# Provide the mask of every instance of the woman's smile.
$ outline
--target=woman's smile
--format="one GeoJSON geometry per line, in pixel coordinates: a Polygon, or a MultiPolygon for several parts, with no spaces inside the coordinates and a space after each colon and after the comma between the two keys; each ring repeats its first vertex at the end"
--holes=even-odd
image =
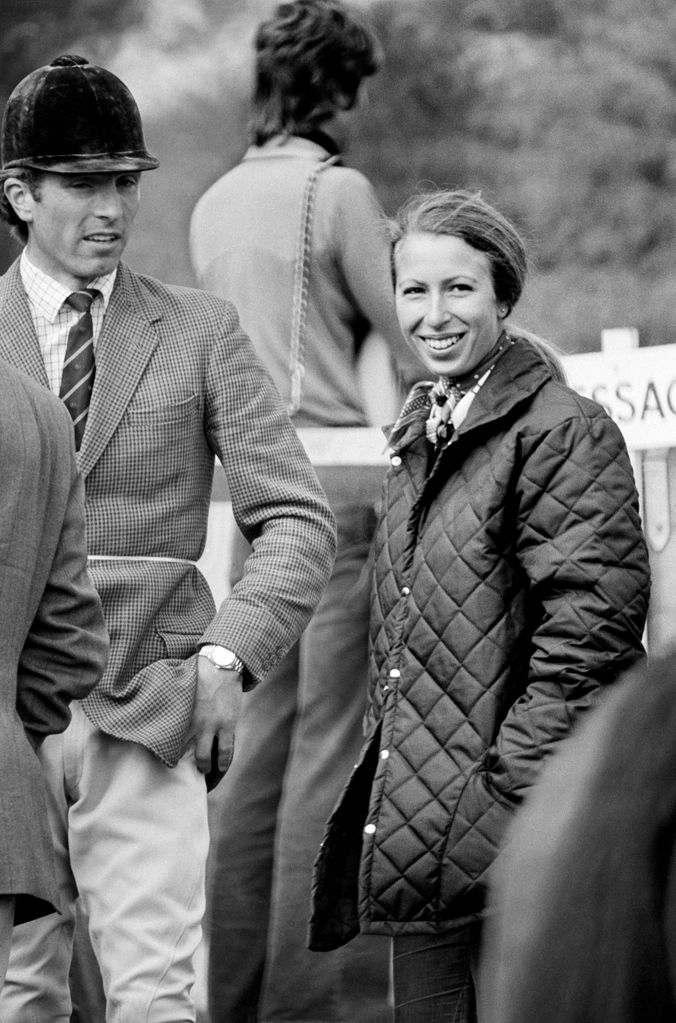
{"type": "Polygon", "coordinates": [[[460,333],[432,335],[418,334],[420,340],[428,346],[433,352],[441,352],[449,350],[457,344],[460,339],[464,336],[464,332],[460,333]]]}

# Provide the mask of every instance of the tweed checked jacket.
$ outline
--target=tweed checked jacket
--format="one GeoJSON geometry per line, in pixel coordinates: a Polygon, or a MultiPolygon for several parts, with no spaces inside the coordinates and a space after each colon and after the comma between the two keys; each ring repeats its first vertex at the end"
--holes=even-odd
{"type": "Polygon", "coordinates": [[[620,431],[601,407],[553,380],[539,353],[522,338],[506,351],[474,400],[465,420],[429,471],[423,419],[409,427],[385,480],[382,516],[374,543],[375,577],[371,611],[369,740],[330,822],[316,865],[312,948],[336,948],[360,930],[390,934],[440,932],[476,918],[482,913],[488,875],[513,811],[536,779],[542,759],[596,700],[599,690],[643,654],[641,643],[649,596],[649,567],[631,466],[620,431]]]}
{"type": "MultiPolygon", "coordinates": [[[[236,651],[246,665],[245,688],[262,679],[297,638],[309,618],[331,570],[335,546],[334,522],[317,479],[269,378],[240,327],[234,307],[207,293],[164,285],[120,265],[96,350],[96,375],[86,430],[78,458],[85,481],[87,530],[92,577],[101,597],[111,641],[111,660],[101,683],[82,705],[87,716],[106,733],[143,744],[169,765],[175,764],[184,750],[196,686],[196,648],[202,642],[216,642],[236,651]],[[216,612],[207,582],[194,565],[204,548],[215,456],[224,464],[236,522],[254,548],[244,578],[216,612]]],[[[0,354],[46,385],[46,375],[17,261],[0,280],[0,354]]]]}
{"type": "Polygon", "coordinates": [[[64,730],[70,720],[69,702],[85,697],[99,679],[105,667],[108,643],[100,602],[87,573],[82,482],[76,470],[72,422],[62,403],[28,378],[0,360],[0,407],[3,411],[0,438],[0,476],[3,485],[0,506],[0,838],[0,893],[16,895],[15,923],[52,912],[58,901],[42,771],[34,750],[46,736],[64,730]]]}

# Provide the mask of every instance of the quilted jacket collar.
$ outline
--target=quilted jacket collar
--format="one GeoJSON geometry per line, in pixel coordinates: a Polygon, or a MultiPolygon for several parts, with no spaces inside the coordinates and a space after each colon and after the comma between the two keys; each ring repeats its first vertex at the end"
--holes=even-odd
{"type": "Polygon", "coordinates": [[[525,339],[517,338],[500,359],[486,382],[480,389],[475,397],[466,419],[457,431],[458,436],[463,436],[488,423],[497,421],[508,415],[525,401],[529,400],[551,377],[551,373],[536,349],[525,339]]]}
{"type": "MultiPolygon", "coordinates": [[[[533,396],[552,375],[535,348],[525,339],[517,338],[500,359],[486,382],[476,394],[466,418],[452,440],[451,444],[489,423],[497,422],[533,396]]],[[[424,417],[418,422],[413,422],[397,443],[397,451],[408,454],[411,448],[418,447],[417,441],[424,439],[424,417]]],[[[384,432],[389,435],[391,427],[384,432]]]]}

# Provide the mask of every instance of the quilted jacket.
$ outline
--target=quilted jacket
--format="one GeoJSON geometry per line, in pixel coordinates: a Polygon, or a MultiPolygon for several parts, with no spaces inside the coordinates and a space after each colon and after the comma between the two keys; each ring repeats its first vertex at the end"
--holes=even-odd
{"type": "Polygon", "coordinates": [[[383,511],[376,538],[370,657],[371,699],[366,744],[330,821],[315,866],[310,947],[323,950],[343,944],[358,932],[440,932],[481,916],[488,873],[511,815],[536,777],[543,757],[570,729],[575,718],[594,703],[599,690],[639,657],[649,594],[649,567],[631,466],[620,431],[600,406],[553,380],[539,353],[521,338],[503,356],[475,398],[467,416],[431,469],[421,423],[413,423],[394,452],[384,486],[383,511]]]}

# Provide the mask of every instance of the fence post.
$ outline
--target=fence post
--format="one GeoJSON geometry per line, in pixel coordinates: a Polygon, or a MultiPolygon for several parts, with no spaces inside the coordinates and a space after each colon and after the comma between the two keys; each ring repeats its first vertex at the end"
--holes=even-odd
{"type": "MultiPolygon", "coordinates": [[[[668,645],[676,634],[676,597],[673,582],[676,569],[676,545],[672,541],[670,482],[676,468],[676,449],[663,447],[646,450],[629,450],[640,502],[642,519],[650,556],[652,576],[652,589],[647,628],[647,638],[652,649],[668,645]]],[[[611,357],[639,348],[639,334],[637,328],[608,328],[601,331],[601,350],[611,357]]]]}
{"type": "Polygon", "coordinates": [[[626,327],[620,328],[610,328],[602,329],[601,334],[601,350],[609,355],[618,354],[635,349],[639,347],[639,333],[636,328],[626,327]]]}

